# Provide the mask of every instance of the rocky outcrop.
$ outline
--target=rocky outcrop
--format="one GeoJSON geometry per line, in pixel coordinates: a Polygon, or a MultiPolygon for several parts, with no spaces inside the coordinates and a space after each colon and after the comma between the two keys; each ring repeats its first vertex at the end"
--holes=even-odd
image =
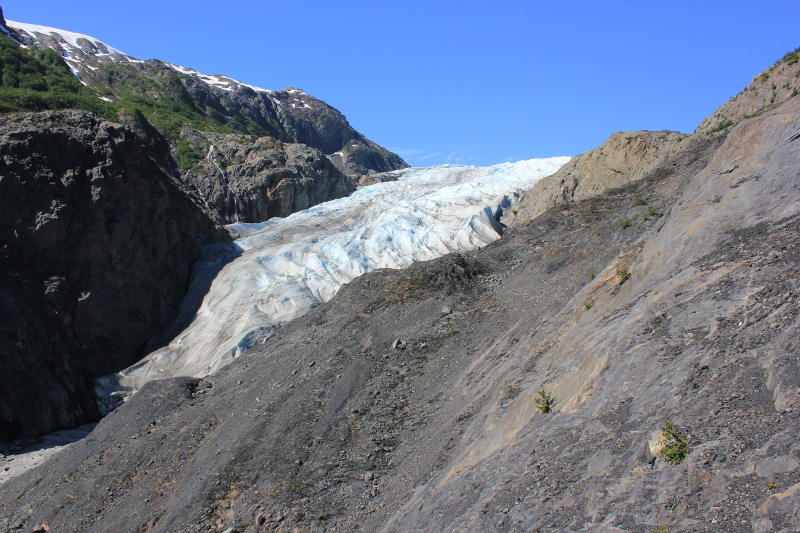
{"type": "Polygon", "coordinates": [[[198,159],[189,160],[191,167],[181,173],[181,179],[188,190],[196,193],[216,219],[224,223],[243,222],[260,222],[276,216],[283,217],[326,201],[346,196],[356,188],[353,180],[340,172],[320,151],[298,143],[285,143],[270,137],[255,138],[246,136],[205,134],[189,129],[182,131],[181,146],[198,159]]]}
{"type": "Polygon", "coordinates": [[[522,196],[512,209],[514,223],[527,223],[552,207],[581,200],[627,184],[639,180],[658,166],[669,156],[695,142],[679,132],[663,131],[658,132],[644,131],[637,132],[615,133],[599,147],[581,155],[575,156],[557,172],[551,176],[544,178],[522,196]]]}
{"type": "Polygon", "coordinates": [[[800,49],[787,54],[771,67],[753,78],[750,84],[738,94],[730,99],[713,114],[705,118],[697,128],[696,133],[701,134],[713,134],[717,132],[727,130],[734,125],[745,119],[754,117],[778,106],[800,93],[800,49]]]}
{"type": "Polygon", "coordinates": [[[0,439],[29,436],[82,422],[97,416],[92,379],[127,365],[141,357],[141,351],[150,336],[173,319],[188,284],[191,264],[204,243],[226,239],[228,235],[217,227],[156,164],[134,134],[121,126],[82,112],[55,112],[11,115],[0,118],[0,236],[2,260],[0,294],[0,439]]]}

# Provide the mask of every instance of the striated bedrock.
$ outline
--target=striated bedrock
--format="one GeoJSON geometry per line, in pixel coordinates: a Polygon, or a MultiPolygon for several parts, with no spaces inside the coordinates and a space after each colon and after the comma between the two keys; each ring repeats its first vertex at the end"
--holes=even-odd
{"type": "Polygon", "coordinates": [[[93,379],[135,361],[149,336],[172,320],[188,285],[191,264],[204,244],[228,237],[155,163],[133,133],[120,125],[102,120],[89,113],[68,111],[10,115],[0,118],[0,309],[0,440],[33,435],[87,421],[97,415],[92,393],[93,379]]]}
{"type": "Polygon", "coordinates": [[[181,179],[189,192],[197,194],[215,219],[223,223],[246,222],[261,222],[274,217],[285,217],[323,202],[346,196],[355,190],[355,182],[337,169],[322,152],[300,143],[285,143],[271,137],[260,137],[204,133],[191,129],[183,129],[178,147],[187,147],[190,153],[204,156],[197,163],[181,173],[181,179]]]}
{"type": "Polygon", "coordinates": [[[517,224],[529,222],[552,207],[581,200],[627,184],[638,180],[657,167],[668,157],[695,142],[682,133],[669,131],[615,132],[600,146],[583,154],[575,156],[556,173],[543,179],[524,195],[512,209],[517,224]]]}

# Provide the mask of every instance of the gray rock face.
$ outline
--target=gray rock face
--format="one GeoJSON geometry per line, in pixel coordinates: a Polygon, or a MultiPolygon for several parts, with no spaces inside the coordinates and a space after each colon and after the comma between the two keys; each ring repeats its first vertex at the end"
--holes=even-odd
{"type": "Polygon", "coordinates": [[[524,223],[529,222],[552,207],[584,199],[641,179],[663,162],[666,158],[694,142],[685,135],[677,132],[663,131],[659,132],[640,131],[636,132],[617,132],[598,148],[574,157],[556,173],[541,180],[530,190],[526,192],[513,207],[514,223],[524,223]]]}
{"type": "Polygon", "coordinates": [[[800,56],[797,51],[788,54],[774,65],[752,79],[750,84],[738,94],[729,100],[711,115],[705,118],[697,128],[696,133],[708,135],[721,131],[727,131],[732,126],[745,119],[750,118],[770,109],[774,109],[800,93],[800,56]]]}
{"type": "Polygon", "coordinates": [[[348,283],[332,300],[286,326],[278,335],[204,381],[181,378],[149,383],[125,405],[101,421],[94,433],[42,467],[0,486],[1,527],[21,529],[43,524],[64,529],[133,531],[318,530],[335,523],[338,531],[596,531],[642,533],[668,525],[669,531],[792,531],[797,529],[800,458],[798,405],[800,317],[800,174],[800,98],[774,111],[739,124],[728,134],[710,136],[668,158],[637,182],[545,212],[530,223],[511,227],[501,239],[479,251],[414,265],[405,271],[377,270],[348,283]],[[659,433],[669,421],[689,440],[690,453],[676,465],[654,456],[659,433]],[[536,403],[542,388],[555,400],[550,413],[541,413],[536,403]],[[406,350],[391,349],[397,338],[407,343],[406,350]]]}
{"type": "Polygon", "coordinates": [[[96,416],[92,379],[138,360],[147,338],[173,319],[189,280],[190,266],[203,244],[228,238],[198,206],[191,202],[150,157],[134,134],[118,124],[103,121],[85,112],[61,112],[12,115],[0,118],[0,253],[2,257],[0,296],[0,439],[28,436],[80,423],[96,416]]]}
{"type": "Polygon", "coordinates": [[[346,196],[356,189],[353,180],[343,174],[319,151],[298,143],[284,143],[270,137],[255,138],[242,136],[205,134],[192,130],[184,130],[182,138],[188,142],[190,147],[206,155],[194,168],[182,172],[181,178],[187,191],[200,197],[213,217],[223,223],[244,222],[260,222],[276,216],[283,217],[326,201],[346,196]]]}

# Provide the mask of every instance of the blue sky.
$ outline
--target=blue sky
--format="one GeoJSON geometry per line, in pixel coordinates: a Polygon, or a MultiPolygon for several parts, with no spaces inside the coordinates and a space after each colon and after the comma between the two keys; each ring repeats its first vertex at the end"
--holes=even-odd
{"type": "Polygon", "coordinates": [[[692,132],[701,120],[747,85],[751,78],[800,45],[799,1],[589,1],[577,2],[501,1],[285,1],[140,1],[134,2],[21,0],[2,2],[5,18],[88,34],[141,59],[156,58],[187,66],[208,74],[222,73],[250,84],[272,89],[296,86],[342,111],[353,126],[375,142],[395,151],[414,166],[454,163],[484,165],[531,158],[578,154],[598,146],[613,132],[643,129],[692,132]]]}

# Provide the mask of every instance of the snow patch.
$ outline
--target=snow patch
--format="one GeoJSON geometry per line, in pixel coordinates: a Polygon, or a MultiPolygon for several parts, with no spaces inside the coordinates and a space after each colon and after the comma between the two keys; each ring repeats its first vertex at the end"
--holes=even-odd
{"type": "Polygon", "coordinates": [[[58,40],[58,37],[72,47],[83,50],[78,41],[84,39],[99,50],[105,49],[109,53],[99,53],[94,55],[104,55],[117,54],[128,55],[123,52],[104,43],[96,38],[86,35],[54,28],[43,26],[12,21],[7,21],[7,26],[24,31],[34,38],[36,33],[48,36],[52,36],[58,40]]]}
{"type": "Polygon", "coordinates": [[[190,75],[197,78],[207,84],[224,90],[231,91],[236,90],[239,86],[247,87],[257,92],[270,93],[275,92],[270,90],[247,84],[241,82],[225,75],[211,75],[203,74],[193,69],[169,63],[164,63],[169,67],[183,74],[190,75]]]}

